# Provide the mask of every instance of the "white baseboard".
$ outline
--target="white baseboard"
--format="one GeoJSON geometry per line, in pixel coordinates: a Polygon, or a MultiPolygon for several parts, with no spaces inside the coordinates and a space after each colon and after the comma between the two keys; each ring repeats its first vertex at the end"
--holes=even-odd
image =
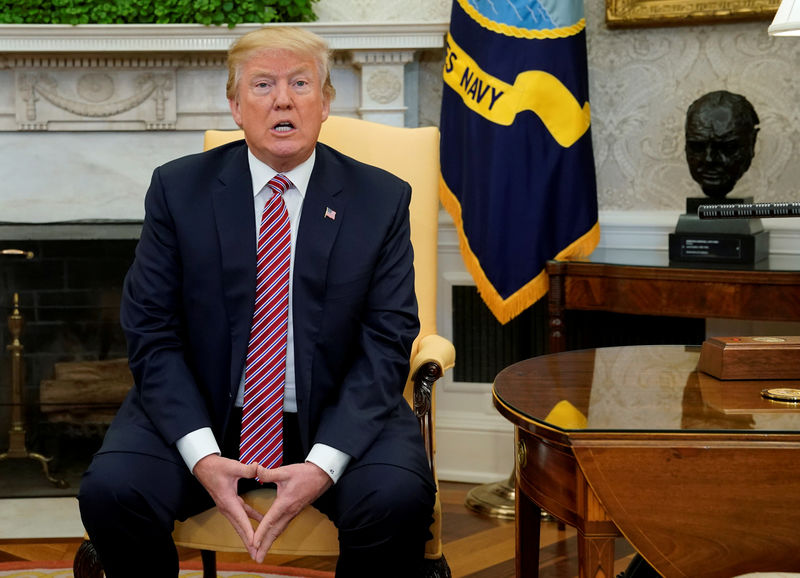
{"type": "Polygon", "coordinates": [[[492,416],[476,412],[450,412],[437,410],[436,425],[437,465],[437,475],[440,480],[476,483],[489,483],[507,479],[510,475],[514,466],[514,445],[513,426],[499,415],[492,416]]]}

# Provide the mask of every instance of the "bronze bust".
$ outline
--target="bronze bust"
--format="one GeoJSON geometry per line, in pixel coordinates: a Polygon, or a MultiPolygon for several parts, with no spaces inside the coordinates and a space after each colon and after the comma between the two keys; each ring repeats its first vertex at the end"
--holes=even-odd
{"type": "Polygon", "coordinates": [[[759,119],[751,103],[743,96],[722,90],[707,93],[696,100],[688,107],[685,128],[685,152],[692,178],[699,183],[705,195],[720,201],[731,191],[738,180],[748,169],[753,158],[759,119]]]}

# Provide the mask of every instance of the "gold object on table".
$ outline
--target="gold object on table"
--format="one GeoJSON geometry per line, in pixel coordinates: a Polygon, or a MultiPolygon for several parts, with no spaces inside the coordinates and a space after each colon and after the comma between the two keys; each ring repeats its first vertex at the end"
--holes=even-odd
{"type": "Polygon", "coordinates": [[[800,402],[800,389],[792,388],[766,388],[761,391],[761,394],[764,398],[776,401],[796,403],[800,402]]]}

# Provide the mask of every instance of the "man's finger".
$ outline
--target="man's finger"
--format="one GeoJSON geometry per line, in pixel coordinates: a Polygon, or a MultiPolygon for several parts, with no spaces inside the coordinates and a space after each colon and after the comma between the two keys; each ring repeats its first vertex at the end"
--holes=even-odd
{"type": "Polygon", "coordinates": [[[254,560],[260,564],[263,563],[266,554],[269,550],[274,542],[274,539],[278,536],[274,536],[276,537],[267,538],[263,541],[261,547],[258,548],[254,557],[253,556],[254,560]]]}
{"type": "Polygon", "coordinates": [[[267,482],[275,483],[284,480],[286,477],[281,467],[267,469],[257,464],[253,464],[256,465],[256,469],[254,477],[257,477],[262,483],[267,482]]]}
{"type": "Polygon", "coordinates": [[[242,464],[243,468],[243,473],[241,476],[242,478],[251,479],[258,477],[258,472],[259,464],[255,462],[248,464],[242,464]]]}
{"type": "Polygon", "coordinates": [[[249,518],[255,520],[259,522],[263,519],[264,515],[245,502],[244,501],[243,506],[249,518]]]}
{"type": "Polygon", "coordinates": [[[268,516],[265,516],[256,531],[255,544],[257,551],[255,559],[258,563],[262,563],[267,553],[277,538],[284,530],[291,518],[282,517],[276,520],[268,520],[268,516]],[[258,537],[261,534],[261,538],[258,537]]]}
{"type": "Polygon", "coordinates": [[[278,496],[271,506],[269,510],[259,524],[255,531],[253,539],[254,545],[261,560],[277,538],[285,529],[295,516],[287,509],[284,501],[278,496]]]}
{"type": "Polygon", "coordinates": [[[239,507],[228,508],[224,510],[220,510],[229,521],[241,539],[250,556],[255,559],[257,552],[254,542],[254,531],[249,517],[248,508],[252,509],[241,500],[235,504],[239,507]]]}

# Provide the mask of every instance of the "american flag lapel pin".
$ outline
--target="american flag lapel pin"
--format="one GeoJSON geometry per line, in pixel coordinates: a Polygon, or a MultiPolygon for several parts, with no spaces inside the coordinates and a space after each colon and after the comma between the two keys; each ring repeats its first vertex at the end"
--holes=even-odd
{"type": "Polygon", "coordinates": [[[324,218],[328,218],[332,220],[335,220],[336,216],[336,212],[327,206],[325,210],[324,218]]]}

